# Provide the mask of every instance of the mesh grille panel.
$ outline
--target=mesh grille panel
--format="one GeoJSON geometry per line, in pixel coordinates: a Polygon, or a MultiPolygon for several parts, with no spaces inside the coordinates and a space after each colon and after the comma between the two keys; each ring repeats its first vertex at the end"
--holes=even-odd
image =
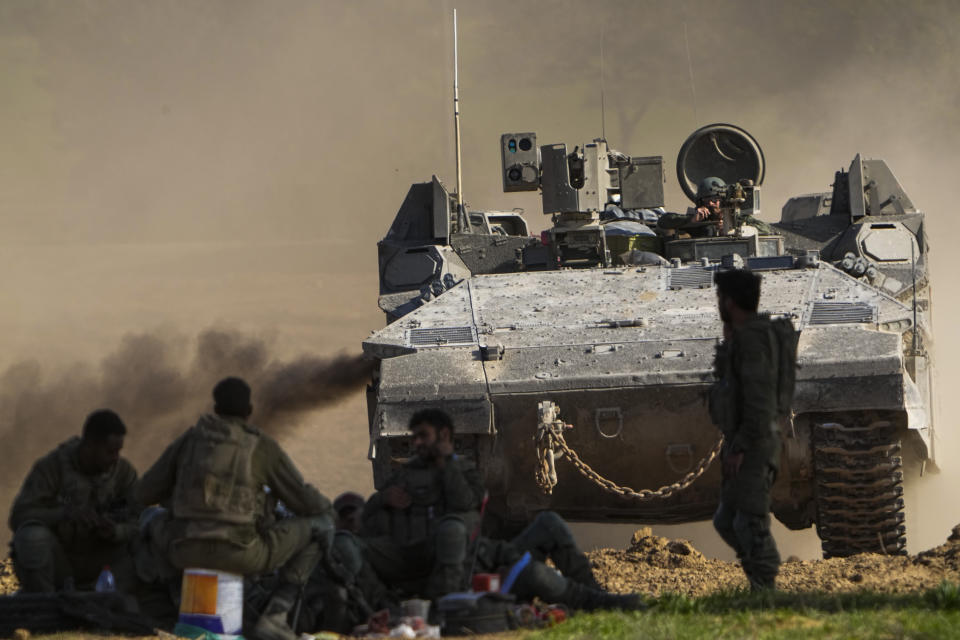
{"type": "Polygon", "coordinates": [[[668,288],[672,289],[689,288],[707,288],[712,286],[714,271],[711,269],[696,268],[676,268],[669,270],[668,288]]]}
{"type": "Polygon", "coordinates": [[[410,346],[431,346],[471,344],[475,342],[473,328],[469,326],[457,327],[416,328],[407,331],[407,341],[410,346]]]}
{"type": "Polygon", "coordinates": [[[815,302],[813,307],[809,323],[813,325],[859,323],[866,323],[873,322],[874,316],[874,309],[868,304],[860,302],[856,303],[850,302],[815,302]]]}

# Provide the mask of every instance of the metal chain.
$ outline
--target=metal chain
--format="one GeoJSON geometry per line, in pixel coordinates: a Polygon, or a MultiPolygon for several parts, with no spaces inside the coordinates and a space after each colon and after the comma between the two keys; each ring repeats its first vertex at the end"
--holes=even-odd
{"type": "Polygon", "coordinates": [[[541,420],[537,437],[537,450],[538,466],[535,473],[537,485],[548,495],[552,494],[553,489],[558,483],[555,466],[555,460],[565,455],[581,475],[598,485],[604,490],[624,497],[644,501],[667,498],[688,487],[707,470],[719,454],[723,443],[722,436],[695,468],[678,481],[655,490],[644,489],[639,491],[619,485],[603,477],[582,460],[574,450],[568,446],[560,430],[569,428],[557,418],[558,410],[551,421],[541,420]],[[559,450],[559,455],[555,454],[555,449],[559,450]]]}

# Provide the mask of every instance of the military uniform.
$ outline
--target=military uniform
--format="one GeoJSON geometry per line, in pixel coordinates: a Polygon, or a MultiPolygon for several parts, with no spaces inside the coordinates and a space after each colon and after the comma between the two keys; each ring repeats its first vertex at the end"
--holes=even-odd
{"type": "Polygon", "coordinates": [[[487,571],[505,571],[505,581],[515,580],[509,589],[521,600],[528,601],[536,597],[546,602],[564,604],[573,609],[589,610],[618,608],[634,610],[644,608],[643,600],[635,594],[614,594],[604,591],[595,578],[589,560],[579,548],[566,522],[554,512],[545,511],[539,513],[530,525],[511,541],[502,541],[484,538],[479,542],[477,566],[487,571]],[[545,564],[548,559],[554,567],[545,564]]]}
{"type": "Polygon", "coordinates": [[[478,511],[484,492],[480,476],[472,462],[452,454],[441,468],[416,456],[407,462],[384,484],[383,489],[395,486],[403,488],[413,501],[406,509],[396,509],[387,505],[382,491],[374,494],[366,504],[363,514],[363,537],[365,556],[381,579],[388,584],[410,583],[426,580],[421,589],[424,596],[434,598],[463,588],[464,570],[468,538],[478,521],[478,511]]]}
{"type": "Polygon", "coordinates": [[[778,342],[769,318],[763,315],[756,315],[734,331],[729,344],[719,345],[716,364],[718,379],[711,391],[710,403],[712,418],[724,434],[725,441],[721,453],[722,460],[733,454],[743,453],[742,465],[734,477],[723,476],[720,504],[714,516],[714,526],[723,539],[736,551],[752,588],[772,588],[780,565],[780,557],[770,530],[770,492],[779,467],[780,451],[780,436],[777,422],[778,342]]]}
{"type": "Polygon", "coordinates": [[[109,565],[114,573],[119,590],[132,588],[132,561],[128,545],[137,533],[137,518],[140,509],[134,497],[137,474],[132,465],[122,457],[109,471],[89,476],[80,470],[77,453],[81,438],[73,437],[36,462],[24,482],[11,508],[9,524],[14,533],[12,545],[15,568],[23,590],[29,592],[51,592],[61,588],[68,577],[79,587],[94,581],[104,566],[109,565]],[[66,509],[91,509],[115,523],[114,530],[108,539],[76,522],[63,519],[66,509]]]}
{"type": "Polygon", "coordinates": [[[707,237],[719,234],[719,226],[708,221],[697,222],[693,222],[696,212],[696,208],[690,206],[686,213],[667,212],[661,215],[658,220],[657,225],[658,229],[667,229],[680,230],[691,235],[693,237],[707,237]]]}
{"type": "Polygon", "coordinates": [[[206,414],[170,446],[144,475],[138,486],[138,497],[145,504],[169,503],[171,512],[163,533],[169,560],[178,568],[199,567],[249,575],[280,569],[280,579],[285,584],[304,585],[332,537],[332,509],[329,500],[304,480],[295,466],[276,441],[238,418],[206,414]],[[272,502],[263,487],[270,487],[270,497],[282,501],[297,517],[277,521],[272,518],[272,502]],[[326,529],[327,536],[323,545],[317,542],[320,529],[326,529]]]}

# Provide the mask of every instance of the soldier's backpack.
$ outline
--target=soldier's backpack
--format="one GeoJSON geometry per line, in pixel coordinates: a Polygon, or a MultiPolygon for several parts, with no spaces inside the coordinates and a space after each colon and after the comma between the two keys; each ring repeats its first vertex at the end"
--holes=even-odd
{"type": "Polygon", "coordinates": [[[777,406],[777,412],[781,417],[790,415],[793,402],[797,365],[797,353],[799,334],[795,329],[790,319],[785,317],[771,318],[771,327],[776,340],[775,347],[778,353],[777,406]]]}

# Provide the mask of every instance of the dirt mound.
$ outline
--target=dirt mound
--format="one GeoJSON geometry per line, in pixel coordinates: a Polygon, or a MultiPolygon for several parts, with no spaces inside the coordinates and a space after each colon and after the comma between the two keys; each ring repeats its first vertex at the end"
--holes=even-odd
{"type": "Polygon", "coordinates": [[[6,595],[14,592],[20,587],[14,571],[13,562],[10,558],[5,558],[0,561],[0,595],[6,595]]]}
{"type": "MultiPolygon", "coordinates": [[[[588,553],[600,584],[613,591],[622,592],[633,591],[655,596],[667,593],[701,596],[720,591],[747,587],[747,582],[738,564],[706,558],[686,540],[673,540],[653,535],[648,527],[634,533],[629,547],[624,550],[601,549],[588,553]]],[[[843,592],[866,590],[882,592],[921,591],[935,587],[943,581],[960,582],[960,537],[951,536],[947,543],[914,556],[887,556],[876,554],[862,554],[850,557],[813,561],[785,561],[777,580],[777,586],[780,590],[797,592],[808,591],[843,592]]]]}

